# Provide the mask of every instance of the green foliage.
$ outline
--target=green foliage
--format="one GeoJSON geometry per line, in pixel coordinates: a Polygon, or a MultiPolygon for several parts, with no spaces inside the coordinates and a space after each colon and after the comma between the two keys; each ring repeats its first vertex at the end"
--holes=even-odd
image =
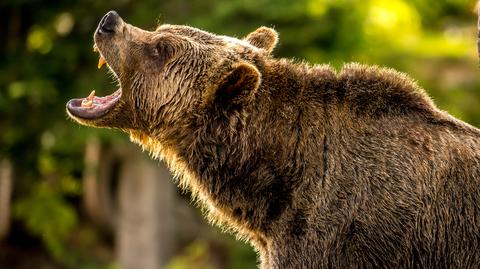
{"type": "Polygon", "coordinates": [[[14,215],[23,220],[28,229],[34,234],[40,236],[45,243],[47,248],[54,257],[59,258],[65,254],[64,244],[66,240],[70,235],[77,222],[77,216],[74,208],[63,200],[59,193],[54,191],[42,182],[33,188],[33,192],[29,195],[17,201],[14,208],[14,215]]]}
{"type": "Polygon", "coordinates": [[[254,268],[258,265],[256,261],[257,259],[256,253],[251,251],[251,246],[246,244],[235,241],[233,239],[228,241],[228,245],[230,252],[230,257],[231,261],[227,269],[235,269],[254,268]]]}
{"type": "Polygon", "coordinates": [[[208,246],[206,242],[198,241],[192,243],[185,249],[183,254],[173,258],[170,262],[166,267],[166,269],[187,269],[191,268],[206,269],[213,269],[210,263],[209,259],[208,246]]]}

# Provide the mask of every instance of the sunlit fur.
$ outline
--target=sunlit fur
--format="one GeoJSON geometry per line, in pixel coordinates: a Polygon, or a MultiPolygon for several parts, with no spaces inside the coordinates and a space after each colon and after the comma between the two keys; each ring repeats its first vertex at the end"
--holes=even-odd
{"type": "Polygon", "coordinates": [[[261,27],[242,40],[213,34],[187,26],[163,25],[153,32],[145,31],[122,22],[117,25],[117,34],[112,38],[95,40],[100,51],[119,80],[123,91],[121,103],[104,117],[88,121],[77,119],[80,123],[93,126],[120,128],[154,157],[166,161],[180,187],[191,191],[196,202],[204,208],[210,221],[250,242],[258,252],[261,268],[480,268],[480,131],[437,109],[426,93],[407,76],[393,70],[348,63],[338,72],[326,64],[313,66],[286,59],[276,59],[270,54],[279,40],[274,29],[261,27]]]}

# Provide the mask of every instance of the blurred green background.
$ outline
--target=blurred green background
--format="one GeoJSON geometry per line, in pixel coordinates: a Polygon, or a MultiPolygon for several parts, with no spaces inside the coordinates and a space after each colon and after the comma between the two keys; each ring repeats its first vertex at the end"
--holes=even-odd
{"type": "Polygon", "coordinates": [[[480,126],[480,73],[476,48],[476,16],[473,12],[476,0],[238,0],[226,1],[146,0],[86,1],[2,0],[0,4],[0,268],[255,268],[257,256],[249,246],[210,226],[198,210],[188,204],[189,196],[176,190],[163,167],[148,159],[128,142],[128,136],[117,131],[93,129],[80,126],[67,119],[64,109],[67,99],[79,96],[85,96],[94,88],[99,96],[111,93],[115,88],[105,69],[97,70],[98,54],[92,52],[92,35],[100,18],[109,10],[117,10],[125,21],[145,29],[154,29],[159,23],[186,24],[219,34],[242,37],[262,25],[274,27],[280,33],[280,42],[274,53],[278,57],[289,57],[314,63],[329,63],[339,69],[343,63],[352,61],[391,67],[407,73],[426,89],[440,108],[476,126],[480,126]],[[143,232],[151,231],[154,237],[143,232]]]}

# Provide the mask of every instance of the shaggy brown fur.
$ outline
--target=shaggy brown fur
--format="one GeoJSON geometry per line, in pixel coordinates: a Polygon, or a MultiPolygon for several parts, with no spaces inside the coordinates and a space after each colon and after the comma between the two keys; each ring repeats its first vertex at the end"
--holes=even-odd
{"type": "Polygon", "coordinates": [[[270,54],[278,39],[275,30],[263,27],[241,40],[216,35],[186,26],[163,25],[151,33],[126,24],[120,18],[111,37],[95,34],[95,42],[119,80],[123,91],[121,100],[112,111],[97,119],[83,119],[69,112],[80,123],[93,126],[121,128],[131,135],[131,139],[167,162],[182,186],[190,189],[208,211],[210,220],[222,224],[250,242],[259,253],[262,268],[480,268],[480,131],[437,109],[424,91],[405,75],[389,69],[352,64],[345,65],[338,73],[328,66],[314,66],[273,58],[270,54]]]}

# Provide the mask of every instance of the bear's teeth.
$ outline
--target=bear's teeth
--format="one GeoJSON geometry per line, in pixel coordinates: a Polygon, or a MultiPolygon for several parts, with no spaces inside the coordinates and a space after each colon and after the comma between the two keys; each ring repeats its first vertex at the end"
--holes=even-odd
{"type": "Polygon", "coordinates": [[[81,106],[85,108],[89,108],[92,107],[93,103],[93,101],[89,100],[83,100],[81,104],[81,106]]]}
{"type": "Polygon", "coordinates": [[[98,67],[99,70],[106,62],[105,58],[102,56],[100,56],[97,67],[98,67]]]}
{"type": "Polygon", "coordinates": [[[95,90],[93,90],[88,97],[83,100],[81,104],[82,107],[92,107],[93,103],[93,100],[95,96],[95,90]]]}
{"type": "Polygon", "coordinates": [[[87,98],[88,100],[93,101],[93,100],[95,96],[95,90],[92,90],[92,91],[87,98]]]}

